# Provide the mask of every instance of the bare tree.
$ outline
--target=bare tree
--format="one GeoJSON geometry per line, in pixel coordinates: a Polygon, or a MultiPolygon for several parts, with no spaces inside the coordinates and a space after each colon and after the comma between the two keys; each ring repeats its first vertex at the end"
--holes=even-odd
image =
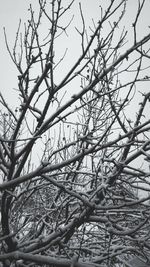
{"type": "Polygon", "coordinates": [[[150,157],[150,122],[148,110],[150,104],[149,75],[150,61],[150,33],[139,39],[138,28],[147,0],[137,1],[137,9],[130,28],[124,26],[131,1],[121,0],[111,0],[99,7],[99,21],[92,21],[91,26],[87,26],[81,3],[78,8],[82,25],[73,27],[74,19],[71,14],[76,1],[49,0],[39,0],[39,8],[35,13],[31,5],[29,9],[30,17],[24,28],[24,34],[20,21],[16,36],[14,48],[10,49],[6,31],[4,31],[6,44],[10,56],[18,71],[18,82],[16,106],[9,105],[7,101],[0,92],[1,115],[0,156],[1,223],[0,248],[0,261],[3,266],[58,266],[62,267],[105,266],[130,266],[127,260],[129,256],[139,257],[143,260],[148,261],[150,245],[150,171],[149,167],[150,157]],[[66,49],[61,57],[59,51],[63,37],[72,36],[74,29],[80,40],[80,52],[74,63],[67,62],[67,56],[71,48],[76,49],[71,41],[66,43],[66,49]]]}

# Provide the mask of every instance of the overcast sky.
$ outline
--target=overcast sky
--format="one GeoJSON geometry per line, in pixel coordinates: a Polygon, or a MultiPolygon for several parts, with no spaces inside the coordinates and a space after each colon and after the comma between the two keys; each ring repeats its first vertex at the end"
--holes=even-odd
{"type": "MultiPolygon", "coordinates": [[[[3,27],[5,26],[9,43],[12,45],[12,43],[15,39],[15,35],[20,17],[24,23],[28,16],[28,7],[30,2],[36,6],[38,1],[36,0],[0,0],[0,58],[0,72],[1,76],[0,83],[0,89],[2,93],[7,95],[7,97],[11,97],[10,90],[17,85],[16,73],[16,69],[11,61],[7,52],[6,47],[4,41],[3,27]]],[[[85,15],[85,19],[87,19],[89,24],[92,18],[98,19],[99,14],[98,3],[105,3],[109,0],[102,1],[94,0],[80,0],[83,6],[83,10],[85,15]]],[[[143,9],[143,14],[140,26],[138,32],[139,37],[143,36],[147,33],[149,29],[148,29],[147,25],[150,25],[150,17],[149,13],[150,9],[150,0],[147,0],[147,3],[144,10],[143,9]]],[[[135,16],[138,0],[130,0],[128,7],[128,13],[126,18],[126,22],[131,28],[131,23],[135,16]]],[[[75,0],[74,11],[76,15],[75,19],[76,23],[80,23],[79,12],[77,12],[78,0],[75,0]]],[[[74,52],[76,49],[76,43],[75,45],[76,38],[73,34],[69,45],[74,46],[74,52]]],[[[72,60],[76,56],[75,52],[72,55],[72,60]]],[[[68,64],[72,64],[72,62],[68,60],[68,64]]],[[[66,41],[67,43],[67,38],[66,41]]],[[[64,45],[65,47],[65,42],[64,45]]]]}
{"type": "MultiPolygon", "coordinates": [[[[8,41],[10,45],[14,44],[15,37],[20,17],[23,24],[28,18],[29,14],[28,9],[30,2],[36,7],[39,0],[0,0],[0,92],[6,97],[6,101],[10,103],[15,109],[15,91],[11,88],[16,88],[18,81],[16,68],[12,62],[7,52],[4,40],[3,28],[5,25],[8,41]]],[[[67,55],[66,59],[67,65],[61,69],[61,75],[63,75],[67,67],[69,68],[80,54],[81,49],[80,45],[81,41],[76,31],[71,31],[69,33],[69,37],[66,36],[65,42],[58,44],[60,56],[65,51],[65,47],[70,47],[70,54],[67,55]]],[[[82,3],[85,20],[88,24],[92,24],[92,18],[97,21],[99,14],[98,3],[101,2],[103,7],[108,0],[81,0],[80,2],[82,3]]],[[[148,24],[150,27],[150,0],[146,0],[146,4],[142,14],[142,17],[138,26],[138,39],[140,39],[147,34],[150,30],[148,27],[148,24]]],[[[124,23],[127,28],[131,29],[136,13],[138,0],[128,0],[128,6],[126,16],[125,15],[124,23]]],[[[70,14],[70,19],[73,13],[75,13],[75,17],[72,25],[73,29],[76,26],[80,27],[81,19],[79,13],[79,5],[78,7],[79,0],[75,0],[74,8],[70,14]]],[[[138,107],[137,106],[139,101],[134,101],[132,107],[135,111],[138,107]]],[[[132,46],[132,35],[129,34],[129,42],[132,46]]],[[[73,90],[81,89],[74,85],[73,90]]],[[[136,112],[132,110],[131,114],[136,112]]],[[[46,31],[48,27],[45,26],[46,31]]],[[[70,0],[64,0],[65,2],[70,0]]],[[[144,88],[145,90],[148,88],[144,88]]]]}

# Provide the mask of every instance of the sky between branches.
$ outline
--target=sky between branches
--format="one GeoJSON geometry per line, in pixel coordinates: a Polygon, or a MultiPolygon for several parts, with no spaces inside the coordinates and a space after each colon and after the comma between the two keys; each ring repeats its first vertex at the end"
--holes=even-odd
{"type": "MultiPolygon", "coordinates": [[[[28,7],[31,2],[35,11],[37,10],[38,0],[4,0],[6,1],[0,0],[0,61],[0,72],[1,76],[0,83],[0,90],[7,99],[8,102],[12,102],[13,98],[15,101],[15,91],[11,88],[16,88],[18,83],[17,78],[18,73],[9,56],[5,45],[4,38],[3,27],[5,27],[10,48],[14,45],[15,37],[20,17],[22,21],[22,27],[29,17],[28,7]]],[[[67,71],[66,67],[70,68],[80,54],[81,49],[80,44],[80,39],[79,35],[75,29],[76,25],[80,30],[81,24],[81,19],[79,11],[79,2],[81,2],[87,28],[91,24],[93,19],[97,22],[100,15],[100,9],[97,7],[101,4],[104,9],[109,0],[102,1],[96,0],[76,0],[68,16],[68,21],[64,21],[65,24],[71,19],[73,14],[75,15],[70,28],[68,32],[68,36],[64,37],[62,41],[57,43],[58,52],[60,52],[60,56],[62,56],[64,52],[66,47],[69,47],[68,53],[64,62],[64,67],[62,75],[67,71]]],[[[139,39],[146,35],[150,30],[147,25],[150,25],[150,18],[149,14],[150,6],[150,1],[146,1],[146,4],[142,12],[142,17],[139,22],[138,35],[139,39]]],[[[127,7],[127,12],[123,22],[128,28],[132,27],[132,23],[135,17],[137,10],[138,4],[138,0],[129,0],[127,7]]],[[[132,37],[134,36],[129,35],[129,42],[131,41],[132,46],[132,37]]],[[[45,32],[48,28],[48,25],[44,25],[45,32]]],[[[65,0],[64,2],[66,5],[69,0],[65,0]]],[[[117,4],[118,0],[116,0],[117,4]]]]}

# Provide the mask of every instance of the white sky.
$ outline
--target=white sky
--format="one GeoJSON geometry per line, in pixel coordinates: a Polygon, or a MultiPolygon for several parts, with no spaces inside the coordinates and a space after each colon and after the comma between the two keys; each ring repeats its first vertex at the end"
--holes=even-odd
{"type": "MultiPolygon", "coordinates": [[[[16,68],[10,59],[5,44],[4,40],[3,27],[5,26],[9,43],[11,46],[14,42],[17,29],[20,17],[22,19],[22,23],[26,21],[28,17],[28,7],[30,3],[37,5],[38,0],[0,0],[0,90],[3,95],[7,97],[7,101],[14,105],[15,105],[15,92],[11,89],[16,87],[18,82],[16,68]]],[[[70,31],[69,34],[69,38],[66,37],[65,42],[58,43],[59,52],[63,54],[63,51],[65,51],[65,47],[71,47],[70,53],[66,59],[67,65],[61,70],[62,74],[66,71],[66,68],[72,65],[76,58],[78,51],[80,54],[80,47],[77,41],[79,41],[79,37],[76,32],[70,31]]],[[[109,0],[101,0],[103,1],[95,0],[81,0],[85,17],[85,21],[89,24],[92,22],[92,18],[97,19],[99,15],[98,3],[102,2],[102,7],[109,0]]],[[[150,30],[147,25],[150,25],[150,0],[146,0],[146,5],[143,11],[142,18],[138,27],[138,35],[139,39],[146,35],[150,30]]],[[[138,0],[128,0],[128,6],[127,13],[125,19],[125,23],[127,27],[131,27],[135,17],[137,6],[138,0]]],[[[74,27],[77,23],[79,28],[81,19],[80,18],[78,9],[77,11],[79,0],[75,0],[74,8],[73,11],[75,12],[74,27]]],[[[137,109],[138,102],[134,104],[134,111],[136,107],[137,109]]],[[[75,91],[77,90],[76,86],[72,89],[75,91]]],[[[64,0],[64,2],[68,2],[68,0],[64,0]]],[[[71,13],[70,16],[71,19],[71,13]]]]}
{"type": "MultiPolygon", "coordinates": [[[[5,26],[9,43],[12,45],[15,38],[16,31],[18,26],[19,19],[21,18],[24,23],[27,18],[29,2],[36,6],[38,1],[39,0],[0,0],[0,60],[0,77],[1,75],[0,84],[0,91],[5,95],[6,95],[9,100],[11,100],[14,93],[11,89],[17,86],[17,75],[15,66],[12,63],[6,50],[6,47],[4,41],[3,27],[5,26]]],[[[81,0],[81,5],[82,3],[85,19],[89,24],[92,18],[96,19],[100,15],[98,7],[99,3],[101,3],[103,7],[105,3],[110,2],[107,0],[103,1],[95,0],[81,0]]],[[[65,46],[71,46],[71,57],[69,57],[67,63],[68,67],[72,64],[75,59],[77,51],[77,46],[76,41],[80,39],[78,39],[77,33],[70,32],[69,40],[66,36],[65,42],[60,44],[61,45],[60,49],[65,50],[65,46]],[[67,43],[70,39],[69,44],[67,43]]],[[[147,0],[140,25],[138,29],[138,35],[141,39],[150,29],[146,26],[150,24],[150,17],[149,13],[150,9],[150,0],[147,0]]],[[[131,26],[136,13],[138,0],[128,0],[128,13],[126,19],[126,23],[131,26]]],[[[80,23],[79,11],[77,11],[79,0],[76,0],[74,6],[74,10],[76,14],[74,24],[78,23],[78,27],[80,23]]],[[[65,0],[64,3],[68,2],[68,0],[65,0]]]]}

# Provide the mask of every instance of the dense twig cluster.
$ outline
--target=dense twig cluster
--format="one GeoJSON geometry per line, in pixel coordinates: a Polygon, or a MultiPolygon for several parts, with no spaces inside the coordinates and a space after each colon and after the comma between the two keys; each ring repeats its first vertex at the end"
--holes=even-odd
{"type": "Polygon", "coordinates": [[[4,266],[76,266],[120,266],[127,261],[127,256],[135,255],[147,260],[150,247],[150,211],[149,200],[150,184],[149,180],[150,142],[149,136],[150,122],[148,111],[150,99],[149,82],[149,51],[150,33],[138,41],[137,34],[137,25],[147,1],[138,1],[138,9],[131,29],[121,28],[122,22],[125,18],[129,1],[121,0],[111,0],[106,8],[100,7],[100,19],[87,29],[81,3],[79,8],[82,24],[81,29],[76,27],[76,32],[81,38],[81,53],[74,64],[68,70],[65,61],[70,43],[59,59],[57,55],[57,40],[68,34],[74,20],[70,12],[75,4],[74,0],[66,5],[68,1],[56,0],[49,1],[39,0],[39,10],[34,13],[32,6],[29,7],[30,18],[24,26],[24,34],[21,33],[21,21],[19,25],[13,50],[10,50],[5,31],[5,39],[8,51],[18,71],[18,92],[19,104],[15,109],[0,95],[1,112],[0,153],[1,226],[0,245],[0,260],[4,266]],[[133,42],[129,47],[126,42],[129,30],[133,30],[133,42]],[[65,17],[69,19],[65,25],[65,17]],[[42,28],[47,26],[47,32],[42,28]]]}

